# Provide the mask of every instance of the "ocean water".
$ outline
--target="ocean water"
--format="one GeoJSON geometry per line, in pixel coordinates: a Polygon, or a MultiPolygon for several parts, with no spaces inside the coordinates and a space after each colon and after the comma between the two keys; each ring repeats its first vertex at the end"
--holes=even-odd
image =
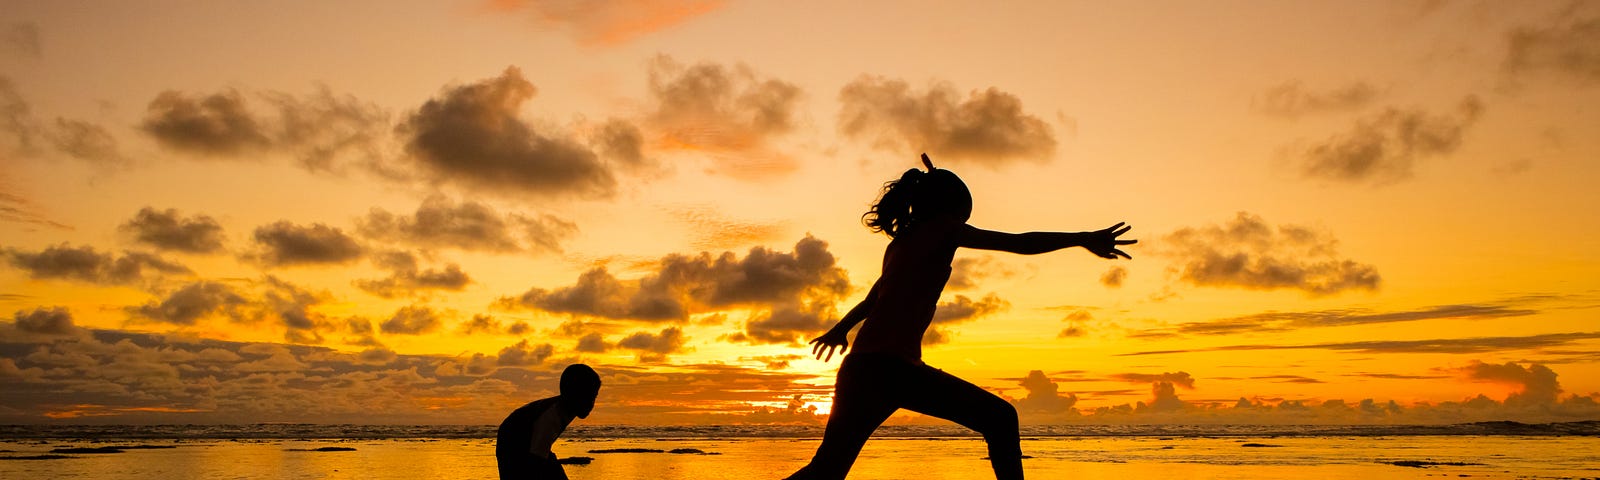
{"type": "MultiPolygon", "coordinates": [[[[1398,427],[1251,426],[1076,426],[1024,428],[1025,469],[1030,478],[1116,479],[1155,478],[1271,479],[1328,478],[1401,479],[1433,477],[1515,479],[1600,478],[1600,421],[1536,426],[1502,422],[1448,426],[1398,427]]],[[[0,426],[0,479],[439,479],[494,479],[492,426],[235,425],[231,426],[0,426]],[[129,447],[114,453],[50,453],[63,448],[129,447]]],[[[592,457],[590,464],[565,467],[571,479],[780,479],[804,464],[818,445],[820,430],[814,427],[653,427],[577,426],[554,448],[560,457],[592,457]],[[666,453],[675,449],[693,449],[701,453],[666,453]],[[590,453],[618,449],[635,450],[628,453],[590,453]]],[[[982,440],[957,427],[884,427],[866,446],[850,478],[940,480],[991,478],[982,440]]]]}

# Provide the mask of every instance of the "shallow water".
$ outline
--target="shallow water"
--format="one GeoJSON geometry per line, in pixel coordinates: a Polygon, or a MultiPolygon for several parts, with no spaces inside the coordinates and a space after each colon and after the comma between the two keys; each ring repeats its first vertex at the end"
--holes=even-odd
{"type": "MultiPolygon", "coordinates": [[[[1025,467],[1030,478],[1116,479],[1154,478],[1241,479],[1362,478],[1367,480],[1454,477],[1505,479],[1540,478],[1600,478],[1600,436],[1451,436],[1150,437],[1025,437],[1025,467]],[[1392,465],[1397,461],[1420,461],[1447,464],[1418,468],[1392,465]]],[[[0,461],[0,478],[9,479],[214,479],[495,479],[492,439],[475,438],[303,440],[291,439],[89,441],[85,440],[15,439],[0,441],[0,457],[36,456],[61,447],[144,444],[177,448],[127,450],[123,453],[74,455],[65,459],[0,461]],[[327,446],[353,447],[355,451],[324,452],[302,451],[327,446]]],[[[808,460],[819,439],[755,437],[751,438],[584,438],[564,440],[555,445],[558,456],[593,456],[592,464],[566,466],[571,479],[661,479],[665,480],[783,478],[808,460]],[[621,448],[673,449],[696,448],[716,455],[653,453],[587,453],[591,450],[621,448]]],[[[940,480],[990,478],[982,440],[970,437],[890,437],[869,441],[850,478],[940,480]]]]}

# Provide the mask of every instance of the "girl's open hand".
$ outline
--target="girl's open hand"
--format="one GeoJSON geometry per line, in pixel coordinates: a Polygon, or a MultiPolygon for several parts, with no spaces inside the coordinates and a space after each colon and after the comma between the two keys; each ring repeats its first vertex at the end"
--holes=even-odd
{"type": "Polygon", "coordinates": [[[848,330],[835,329],[831,329],[826,333],[814,339],[810,342],[813,347],[813,354],[819,359],[825,362],[830,360],[837,348],[841,355],[849,349],[848,330]],[[824,352],[827,356],[824,360],[824,352]]]}
{"type": "Polygon", "coordinates": [[[1137,240],[1120,240],[1116,238],[1132,228],[1120,222],[1108,228],[1088,233],[1087,238],[1082,245],[1092,253],[1103,258],[1110,259],[1125,258],[1131,260],[1131,256],[1116,247],[1137,243],[1137,240]]]}

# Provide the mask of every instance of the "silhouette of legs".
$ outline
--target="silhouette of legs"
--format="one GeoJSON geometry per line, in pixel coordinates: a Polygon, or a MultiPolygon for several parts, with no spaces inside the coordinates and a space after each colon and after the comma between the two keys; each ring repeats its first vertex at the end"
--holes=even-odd
{"type": "Polygon", "coordinates": [[[891,355],[866,353],[848,355],[839,370],[833,407],[823,440],[811,462],[788,479],[843,479],[856,459],[863,445],[877,427],[899,408],[906,408],[923,414],[953,421],[982,434],[988,446],[991,463],[999,480],[1022,479],[1020,443],[1016,410],[1008,402],[964,380],[924,364],[915,364],[891,355]]]}

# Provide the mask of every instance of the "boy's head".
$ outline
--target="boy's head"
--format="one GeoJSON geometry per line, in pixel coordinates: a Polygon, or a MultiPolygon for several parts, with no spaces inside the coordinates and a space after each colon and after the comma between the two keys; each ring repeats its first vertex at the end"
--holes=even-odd
{"type": "Polygon", "coordinates": [[[582,364],[574,364],[565,368],[560,379],[560,400],[563,410],[579,418],[586,418],[593,408],[601,385],[601,381],[597,373],[589,366],[582,364]]]}

